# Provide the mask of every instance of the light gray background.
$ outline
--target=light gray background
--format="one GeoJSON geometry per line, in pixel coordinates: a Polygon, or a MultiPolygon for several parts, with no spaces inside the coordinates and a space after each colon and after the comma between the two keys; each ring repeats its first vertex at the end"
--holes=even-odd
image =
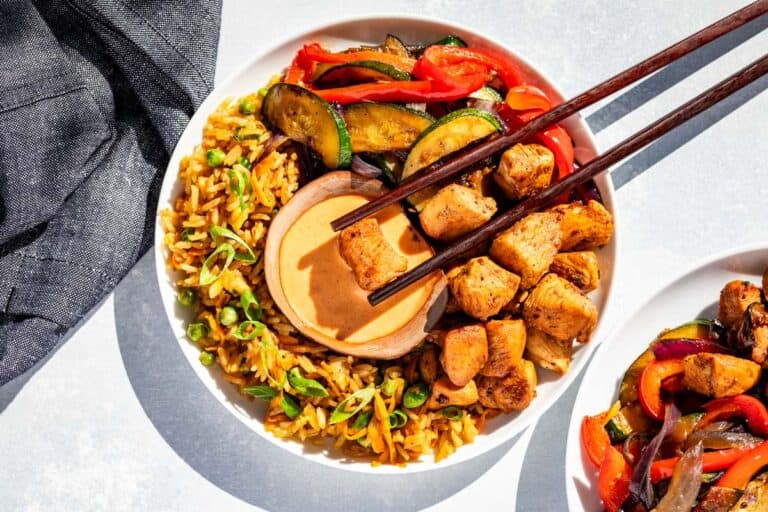
{"type": "MultiPolygon", "coordinates": [[[[306,463],[256,438],[230,416],[199,383],[169,333],[155,288],[152,261],[146,256],[128,277],[40,368],[0,389],[0,510],[255,510],[254,503],[270,509],[351,510],[407,510],[429,506],[438,511],[493,505],[520,511],[564,511],[563,462],[565,435],[577,382],[531,432],[471,462],[419,476],[360,478],[306,463]]],[[[765,214],[768,209],[768,141],[768,79],[763,79],[618,167],[613,173],[621,215],[622,261],[615,299],[621,306],[609,323],[618,322],[648,295],[693,260],[724,249],[768,239],[765,214]]],[[[464,23],[512,46],[557,82],[569,97],[748,2],[727,0],[645,1],[453,1],[447,0],[371,2],[225,1],[217,75],[219,81],[262,47],[335,17],[382,11],[416,13],[464,23]]],[[[604,149],[768,51],[768,19],[761,19],[584,113],[604,149]]]]}

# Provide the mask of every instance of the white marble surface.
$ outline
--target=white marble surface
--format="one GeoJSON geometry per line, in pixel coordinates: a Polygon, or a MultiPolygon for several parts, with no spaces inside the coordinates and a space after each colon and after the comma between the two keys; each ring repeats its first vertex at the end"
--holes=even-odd
{"type": "MultiPolygon", "coordinates": [[[[174,433],[156,427],[138,396],[125,363],[127,349],[140,350],[118,339],[115,311],[122,312],[111,295],[70,335],[68,340],[37,370],[0,389],[0,510],[256,510],[253,506],[212,483],[165,441],[174,433]]],[[[723,106],[694,120],[614,172],[622,223],[623,252],[621,280],[615,300],[621,303],[610,322],[617,322],[659,286],[699,257],[768,238],[764,212],[768,211],[768,137],[768,81],[764,78],[723,106]]],[[[437,0],[421,2],[392,0],[385,5],[367,0],[340,2],[225,0],[217,74],[219,81],[260,47],[335,17],[382,11],[416,13],[465,23],[511,45],[557,81],[567,95],[574,94],[748,2],[725,0],[564,1],[550,0],[504,2],[437,0]]],[[[606,148],[761,55],[768,49],[768,32],[756,33],[768,20],[760,20],[708,51],[696,54],[616,100],[610,99],[586,112],[601,147],[606,148]]],[[[478,479],[444,501],[433,505],[433,510],[466,510],[479,504],[498,504],[512,510],[516,502],[518,475],[524,474],[517,510],[562,510],[561,491],[550,492],[552,482],[564,481],[557,449],[541,449],[545,442],[561,443],[576,388],[571,388],[533,434],[535,445],[525,458],[530,430],[478,479]],[[532,498],[538,481],[542,484],[538,497],[532,498]]],[[[150,303],[149,294],[129,298],[139,308],[150,303]]],[[[202,441],[215,451],[216,431],[202,441]]],[[[143,276],[140,270],[129,275],[122,287],[143,276]]],[[[253,485],[258,485],[257,468],[253,468],[253,485]]]]}

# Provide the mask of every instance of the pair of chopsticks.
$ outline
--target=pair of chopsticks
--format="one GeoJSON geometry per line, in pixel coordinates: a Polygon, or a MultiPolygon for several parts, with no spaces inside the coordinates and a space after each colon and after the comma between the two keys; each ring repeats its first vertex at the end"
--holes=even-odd
{"type": "MultiPolygon", "coordinates": [[[[469,166],[524,140],[669,64],[677,59],[768,12],[768,0],[758,0],[590,89],[534,119],[513,133],[492,138],[448,160],[434,164],[386,194],[331,222],[332,229],[339,231],[402,199],[426,187],[458,173],[469,166]]],[[[524,216],[547,205],[559,196],[594,178],[628,156],[762,76],[768,73],[768,53],[754,62],[663,117],[632,135],[565,178],[494,218],[482,226],[462,237],[436,255],[367,296],[369,302],[375,306],[411,284],[450,263],[472,248],[507,229],[524,216]]]]}

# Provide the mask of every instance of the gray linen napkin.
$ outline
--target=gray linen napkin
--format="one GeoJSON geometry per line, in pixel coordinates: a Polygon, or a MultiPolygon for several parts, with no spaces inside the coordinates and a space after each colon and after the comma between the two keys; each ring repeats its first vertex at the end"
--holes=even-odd
{"type": "Polygon", "coordinates": [[[159,186],[167,160],[188,119],[212,88],[220,22],[220,0],[1,0],[0,5],[0,386],[24,372],[53,348],[60,337],[110,291],[151,243],[154,212],[159,186]]]}

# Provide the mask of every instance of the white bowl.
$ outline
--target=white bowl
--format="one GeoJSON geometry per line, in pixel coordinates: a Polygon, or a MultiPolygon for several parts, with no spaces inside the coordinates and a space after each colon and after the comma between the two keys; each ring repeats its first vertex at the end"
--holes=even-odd
{"type": "MultiPolygon", "coordinates": [[[[156,273],[164,307],[177,341],[193,369],[208,388],[233,415],[252,429],[255,433],[288,450],[324,464],[349,470],[378,473],[420,471],[462,462],[487,451],[510,439],[535,421],[558,399],[580,371],[604,335],[605,328],[602,319],[607,317],[610,293],[615,279],[617,248],[617,236],[598,252],[602,281],[600,289],[590,295],[600,309],[600,318],[591,342],[575,349],[571,368],[565,376],[556,379],[551,372],[539,372],[538,396],[528,409],[513,415],[501,415],[486,424],[484,432],[472,444],[459,448],[456,453],[438,464],[429,457],[403,468],[385,466],[373,468],[366,462],[353,462],[323,453],[297,442],[277,439],[263,429],[263,405],[239,395],[234,386],[225,381],[218,370],[205,368],[198,362],[199,348],[185,337],[185,326],[189,319],[189,312],[176,304],[175,276],[168,272],[165,262],[168,254],[163,242],[163,232],[158,218],[156,223],[155,242],[156,273]]],[[[257,52],[255,57],[217,87],[196,112],[181,137],[171,157],[159,196],[158,211],[172,207],[172,201],[183,190],[177,178],[181,158],[190,153],[201,140],[202,129],[208,116],[224,98],[245,95],[258,89],[290,63],[297,49],[306,42],[318,41],[333,49],[340,49],[359,44],[379,44],[387,33],[397,34],[406,42],[430,42],[449,34],[455,34],[463,38],[469,45],[490,48],[509,55],[518,61],[528,82],[538,86],[553,98],[562,101],[563,97],[552,81],[539,73],[518,53],[474,30],[451,23],[413,16],[398,15],[386,16],[380,15],[350,19],[316,27],[264,52],[257,52]]],[[[597,152],[594,140],[586,124],[580,117],[574,116],[563,123],[575,141],[577,160],[584,161],[592,158],[597,152]]],[[[606,207],[616,216],[614,192],[609,178],[603,176],[596,181],[606,207]]]]}
{"type": "Polygon", "coordinates": [[[739,279],[760,283],[763,271],[768,263],[768,242],[757,245],[733,250],[710,257],[694,265],[664,287],[643,305],[620,327],[613,333],[596,354],[581,383],[573,409],[568,434],[565,467],[566,494],[570,511],[594,511],[603,510],[597,492],[597,478],[581,448],[579,434],[581,420],[586,415],[595,415],[609,408],[616,398],[619,383],[626,369],[647,347],[650,341],[664,328],[671,328],[697,318],[711,318],[716,314],[720,291],[728,281],[739,279]]]}

